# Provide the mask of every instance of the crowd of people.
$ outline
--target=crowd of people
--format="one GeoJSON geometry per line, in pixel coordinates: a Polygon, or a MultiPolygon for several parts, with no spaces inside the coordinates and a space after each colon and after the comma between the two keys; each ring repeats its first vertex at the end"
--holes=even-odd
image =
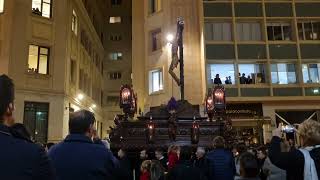
{"type": "MultiPolygon", "coordinates": [[[[243,72],[241,76],[241,73],[239,73],[239,83],[242,84],[253,84],[253,80],[249,74],[246,78],[245,72],[244,74],[243,72]]],[[[216,76],[213,81],[213,83],[217,85],[221,85],[222,83],[221,79],[219,74],[216,74],[216,76]]],[[[226,80],[224,81],[226,85],[228,84],[232,84],[232,81],[231,76],[229,76],[225,78],[226,80]]]]}
{"type": "Polygon", "coordinates": [[[252,150],[241,144],[231,150],[226,148],[224,137],[218,136],[213,139],[213,149],[207,152],[204,147],[198,147],[194,154],[191,148],[186,146],[171,145],[167,151],[159,148],[154,151],[155,158],[151,158],[149,151],[145,149],[140,152],[140,161],[133,164],[128,157],[128,153],[125,147],[119,149],[116,157],[110,150],[110,146],[95,136],[96,132],[94,128],[95,118],[92,112],[85,110],[81,110],[70,114],[69,125],[69,133],[63,141],[57,144],[48,144],[48,151],[31,141],[27,132],[23,125],[14,123],[13,113],[15,109],[14,102],[14,83],[7,75],[1,75],[0,80],[0,166],[1,171],[0,176],[1,180],[91,180],[121,179],[128,180],[227,180],[237,179],[242,180],[254,180],[258,179],[279,180],[283,179],[294,180],[317,180],[320,173],[320,123],[313,120],[307,120],[300,124],[297,133],[301,144],[300,148],[293,147],[285,148],[281,128],[273,130],[273,137],[269,145],[252,150]]]}

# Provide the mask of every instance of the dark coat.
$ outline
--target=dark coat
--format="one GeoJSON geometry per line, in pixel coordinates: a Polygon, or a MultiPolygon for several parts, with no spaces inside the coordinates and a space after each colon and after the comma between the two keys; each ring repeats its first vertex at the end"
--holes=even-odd
{"type": "MultiPolygon", "coordinates": [[[[269,150],[269,157],[272,163],[279,168],[287,171],[287,179],[290,180],[303,180],[304,170],[304,157],[302,153],[298,150],[293,150],[289,152],[281,152],[280,144],[282,140],[278,137],[273,137],[271,143],[269,150]]],[[[320,172],[320,148],[317,148],[310,151],[310,155],[313,159],[315,163],[317,171],[317,173],[319,178],[320,172]]]]}
{"type": "Polygon", "coordinates": [[[35,144],[26,141],[21,139],[14,138],[11,134],[8,127],[0,124],[0,163],[1,161],[0,170],[0,179],[3,180],[45,180],[53,180],[54,176],[53,169],[44,149],[35,144]]]}
{"type": "Polygon", "coordinates": [[[133,179],[131,165],[130,161],[127,156],[126,156],[121,159],[119,159],[120,170],[119,175],[121,176],[117,179],[121,179],[125,180],[129,179],[133,179]]]}
{"type": "Polygon", "coordinates": [[[66,137],[64,141],[52,147],[49,152],[49,156],[52,160],[53,164],[56,169],[58,180],[69,180],[73,179],[80,180],[96,180],[115,179],[116,173],[116,168],[118,167],[117,160],[113,157],[112,153],[103,146],[95,144],[87,136],[78,134],[71,134],[66,137]]]}
{"type": "Polygon", "coordinates": [[[167,162],[168,164],[168,159],[164,157],[160,160],[159,160],[163,168],[167,171],[168,167],[167,162]]]}
{"type": "Polygon", "coordinates": [[[215,78],[214,80],[214,84],[222,84],[221,79],[219,78],[215,78]]]}
{"type": "Polygon", "coordinates": [[[193,167],[193,165],[191,161],[178,161],[178,162],[174,168],[170,171],[169,172],[167,176],[167,180],[206,180],[205,174],[203,174],[200,170],[200,169],[193,167]]]}
{"type": "Polygon", "coordinates": [[[236,171],[235,164],[233,156],[231,152],[224,149],[215,149],[207,154],[206,159],[207,157],[208,169],[208,179],[211,180],[233,180],[236,173],[236,171]]]}

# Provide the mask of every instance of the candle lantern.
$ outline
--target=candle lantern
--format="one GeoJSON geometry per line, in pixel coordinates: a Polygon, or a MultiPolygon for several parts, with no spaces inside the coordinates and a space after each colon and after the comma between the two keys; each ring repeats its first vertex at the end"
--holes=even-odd
{"type": "Polygon", "coordinates": [[[132,118],[137,111],[137,95],[135,94],[133,89],[132,86],[128,85],[123,85],[120,90],[120,107],[123,111],[125,114],[125,120],[127,120],[128,116],[132,118]]]}
{"type": "Polygon", "coordinates": [[[208,115],[209,120],[212,121],[214,112],[214,102],[213,97],[211,92],[209,92],[206,98],[205,102],[205,106],[206,112],[208,115]]]}
{"type": "Polygon", "coordinates": [[[214,111],[219,114],[225,113],[226,109],[225,92],[225,90],[223,86],[216,86],[213,91],[214,101],[214,111]]]}
{"type": "Polygon", "coordinates": [[[148,123],[145,125],[147,125],[146,128],[146,136],[147,144],[153,144],[155,141],[155,125],[152,120],[151,118],[148,123]]]}
{"type": "Polygon", "coordinates": [[[200,132],[200,126],[198,122],[196,121],[194,121],[192,125],[191,132],[191,140],[192,144],[198,144],[199,140],[200,132]]]}

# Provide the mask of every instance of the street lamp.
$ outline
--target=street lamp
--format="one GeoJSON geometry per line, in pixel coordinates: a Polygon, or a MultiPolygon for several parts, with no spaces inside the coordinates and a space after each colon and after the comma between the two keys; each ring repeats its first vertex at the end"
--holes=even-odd
{"type": "Polygon", "coordinates": [[[171,43],[173,42],[174,38],[175,37],[171,34],[168,34],[166,38],[168,43],[172,44],[171,43]]]}

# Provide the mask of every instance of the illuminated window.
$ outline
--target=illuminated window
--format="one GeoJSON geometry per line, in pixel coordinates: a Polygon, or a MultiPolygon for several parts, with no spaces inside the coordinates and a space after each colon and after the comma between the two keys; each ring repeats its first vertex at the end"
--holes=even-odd
{"type": "Polygon", "coordinates": [[[77,15],[75,11],[73,9],[72,20],[72,31],[73,31],[76,36],[77,34],[78,28],[78,24],[77,15]]]}
{"type": "Polygon", "coordinates": [[[302,69],[303,79],[304,83],[319,83],[320,75],[320,64],[302,64],[302,69]]]}
{"type": "Polygon", "coordinates": [[[163,90],[163,75],[162,70],[158,69],[159,70],[150,71],[149,74],[149,92],[150,94],[156,92],[163,90]]]}
{"type": "Polygon", "coordinates": [[[118,52],[114,52],[116,53],[110,53],[109,57],[110,55],[110,60],[114,60],[114,61],[118,60],[122,60],[122,55],[123,57],[122,53],[118,52]]]}
{"type": "MultiPolygon", "coordinates": [[[[220,79],[222,84],[235,84],[235,75],[234,64],[211,64],[210,67],[210,75],[211,73],[210,79],[213,84],[215,82],[213,81],[220,79]]],[[[218,84],[220,83],[215,83],[218,84]]]]}
{"type": "Polygon", "coordinates": [[[110,17],[109,19],[109,23],[113,24],[116,23],[121,23],[121,17],[119,16],[117,17],[110,17]]]}
{"type": "Polygon", "coordinates": [[[0,13],[3,13],[4,11],[4,0],[0,0],[0,13]]]}
{"type": "Polygon", "coordinates": [[[35,45],[30,45],[29,48],[28,68],[28,72],[36,73],[41,74],[48,74],[49,60],[49,48],[37,46],[35,45]]]}
{"type": "Polygon", "coordinates": [[[293,84],[297,83],[296,76],[296,71],[295,64],[284,64],[280,63],[282,64],[271,64],[271,79],[273,84],[293,84]]]}
{"type": "Polygon", "coordinates": [[[34,14],[45,17],[50,18],[51,16],[51,7],[52,3],[51,0],[32,0],[32,10],[33,14],[34,14]]]}
{"type": "Polygon", "coordinates": [[[161,11],[162,5],[162,0],[149,0],[149,14],[151,14],[161,11]]]}

